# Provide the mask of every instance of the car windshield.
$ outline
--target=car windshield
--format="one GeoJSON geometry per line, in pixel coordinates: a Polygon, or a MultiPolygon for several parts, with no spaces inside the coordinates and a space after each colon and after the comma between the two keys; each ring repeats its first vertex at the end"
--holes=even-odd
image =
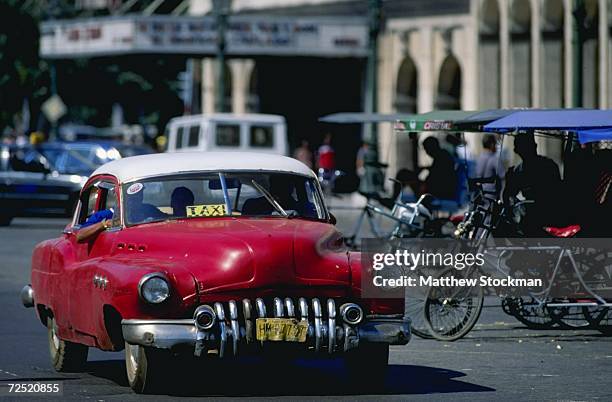
{"type": "Polygon", "coordinates": [[[94,163],[81,153],[71,149],[56,147],[58,148],[42,148],[40,151],[54,168],[57,172],[64,174],[76,174],[87,175],[94,171],[100,164],[98,163],[94,163]]]}
{"type": "Polygon", "coordinates": [[[296,174],[253,172],[222,172],[191,175],[170,176],[127,183],[123,185],[123,193],[125,209],[125,220],[128,226],[142,223],[176,219],[183,219],[228,216],[273,216],[289,218],[295,217],[321,220],[326,219],[326,212],[315,179],[296,174]]]}

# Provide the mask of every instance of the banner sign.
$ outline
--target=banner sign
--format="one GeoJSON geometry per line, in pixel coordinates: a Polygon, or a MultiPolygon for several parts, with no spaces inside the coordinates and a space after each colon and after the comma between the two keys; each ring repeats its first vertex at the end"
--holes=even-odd
{"type": "MultiPolygon", "coordinates": [[[[212,55],[216,52],[217,38],[217,28],[213,17],[138,16],[49,21],[41,24],[40,55],[45,58],[66,58],[140,53],[202,55],[212,55]]],[[[226,34],[226,50],[229,55],[248,56],[265,55],[337,57],[366,57],[369,31],[365,19],[350,17],[288,17],[266,18],[259,16],[234,16],[229,18],[226,34]]]]}

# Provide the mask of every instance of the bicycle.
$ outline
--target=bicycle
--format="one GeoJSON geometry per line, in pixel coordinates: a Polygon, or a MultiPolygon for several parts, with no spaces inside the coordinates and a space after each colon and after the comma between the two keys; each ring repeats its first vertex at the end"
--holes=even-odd
{"type": "MultiPolygon", "coordinates": [[[[593,328],[605,333],[610,333],[610,304],[596,292],[610,289],[611,279],[608,271],[600,269],[601,253],[590,256],[586,253],[555,245],[529,245],[487,246],[486,242],[492,234],[501,231],[505,234],[522,234],[513,219],[516,209],[532,202],[528,200],[516,202],[512,205],[503,205],[481,188],[487,181],[480,180],[472,183],[477,187],[464,220],[457,228],[456,236],[469,242],[470,247],[488,255],[487,263],[497,258],[496,271],[510,277],[538,276],[543,280],[544,288],[530,289],[527,296],[505,295],[499,294],[503,299],[502,306],[505,312],[513,316],[530,328],[544,329],[556,326],[560,328],[593,328]],[[501,263],[521,251],[534,253],[542,257],[538,272],[531,272],[528,264],[520,265],[520,257],[514,260],[511,268],[504,268],[501,263]],[[555,290],[564,289],[565,297],[554,296],[555,290]],[[578,254],[583,258],[577,261],[578,254]]],[[[462,338],[474,327],[480,315],[484,299],[484,290],[482,286],[458,288],[434,287],[429,288],[424,306],[424,320],[431,335],[438,340],[453,341],[462,338]]],[[[479,278],[484,271],[476,266],[459,272],[451,268],[443,270],[438,276],[458,275],[464,278],[479,278]]],[[[550,233],[562,238],[577,232],[570,225],[564,232],[554,228],[544,228],[550,233]]]]}

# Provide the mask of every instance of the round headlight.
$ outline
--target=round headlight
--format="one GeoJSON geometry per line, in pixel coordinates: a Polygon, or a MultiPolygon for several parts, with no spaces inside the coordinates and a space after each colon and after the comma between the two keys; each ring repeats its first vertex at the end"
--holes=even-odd
{"type": "Polygon", "coordinates": [[[170,287],[166,279],[161,274],[150,274],[144,276],[141,280],[139,286],[139,292],[142,299],[151,304],[158,304],[166,300],[170,295],[170,287]]]}

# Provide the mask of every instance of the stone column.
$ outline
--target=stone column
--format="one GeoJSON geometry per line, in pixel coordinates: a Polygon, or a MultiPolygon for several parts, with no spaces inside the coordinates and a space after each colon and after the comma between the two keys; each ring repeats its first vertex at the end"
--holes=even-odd
{"type": "Polygon", "coordinates": [[[541,31],[541,0],[530,0],[531,14],[530,28],[531,32],[531,107],[537,108],[541,106],[540,84],[540,77],[541,67],[540,58],[542,50],[541,31]]]}
{"type": "Polygon", "coordinates": [[[609,81],[608,72],[608,48],[609,44],[608,37],[608,0],[599,0],[598,4],[599,8],[599,12],[598,16],[599,20],[599,36],[598,40],[599,48],[599,86],[598,90],[599,100],[599,108],[604,109],[608,107],[608,79],[609,81]]]}
{"type": "MultiPolygon", "coordinates": [[[[392,32],[388,32],[379,37],[378,60],[378,81],[377,86],[378,90],[377,97],[378,101],[377,108],[378,113],[388,114],[393,112],[393,105],[396,70],[394,61],[395,61],[399,52],[398,46],[396,46],[398,39],[396,34],[392,32]]],[[[379,157],[381,162],[389,164],[386,173],[386,177],[394,177],[399,165],[398,159],[396,134],[393,129],[393,123],[382,123],[378,125],[379,157]]],[[[387,182],[383,187],[388,188],[387,182]]]]}
{"type": "Polygon", "coordinates": [[[248,79],[245,75],[244,71],[245,69],[244,60],[237,59],[233,59],[228,62],[232,78],[232,89],[231,93],[232,99],[232,108],[231,112],[240,114],[245,113],[246,106],[248,79]]]}
{"type": "Polygon", "coordinates": [[[573,0],[563,0],[564,8],[564,61],[565,67],[564,88],[565,86],[564,103],[565,107],[572,107],[573,85],[572,81],[573,67],[572,43],[573,27],[573,15],[572,17],[573,4],[573,0]]]}
{"type": "Polygon", "coordinates": [[[437,76],[433,64],[433,32],[431,26],[424,26],[419,32],[420,40],[419,47],[415,49],[414,58],[415,63],[418,67],[418,113],[422,113],[432,111],[434,107],[434,100],[437,76]]]}
{"type": "Polygon", "coordinates": [[[500,88],[501,96],[500,103],[502,108],[507,108],[511,106],[510,102],[511,96],[510,77],[511,75],[509,59],[509,47],[510,41],[509,22],[509,12],[508,7],[509,5],[507,0],[498,0],[499,10],[500,59],[500,88]]]}
{"type": "Polygon", "coordinates": [[[208,58],[203,58],[201,64],[202,72],[201,97],[202,101],[202,105],[201,109],[203,114],[210,114],[215,112],[215,88],[214,59],[208,58]]]}

